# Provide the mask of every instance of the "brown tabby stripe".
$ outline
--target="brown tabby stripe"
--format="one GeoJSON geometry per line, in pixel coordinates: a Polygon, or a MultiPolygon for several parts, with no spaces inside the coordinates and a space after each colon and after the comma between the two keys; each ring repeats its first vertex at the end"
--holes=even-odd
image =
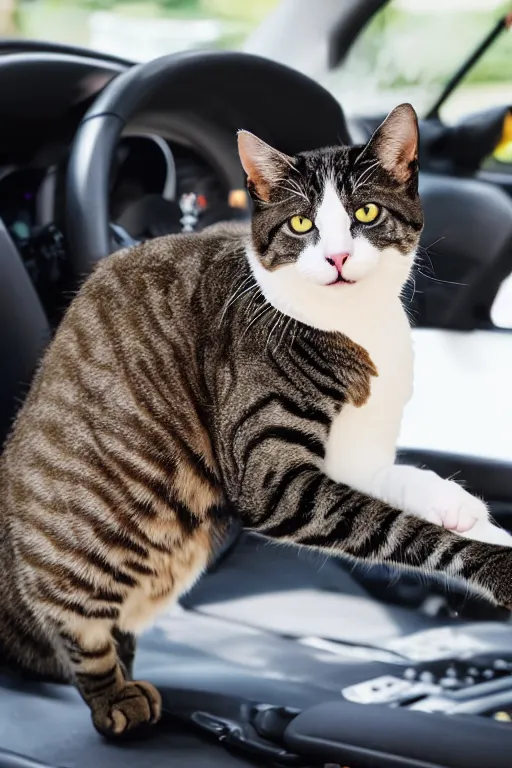
{"type": "Polygon", "coordinates": [[[82,649],[74,643],[73,645],[69,644],[65,644],[70,654],[71,662],[80,663],[84,660],[91,659],[95,660],[104,658],[111,653],[111,645],[109,643],[95,650],[87,651],[82,649]]]}
{"type": "MultiPolygon", "coordinates": [[[[19,551],[24,565],[28,565],[32,569],[41,573],[46,573],[54,577],[54,583],[66,591],[73,590],[80,590],[84,595],[98,601],[110,603],[123,603],[124,595],[114,590],[111,585],[106,589],[99,587],[91,580],[82,575],[77,574],[73,569],[66,566],[62,562],[57,563],[49,560],[47,553],[43,552],[36,553],[20,547],[19,551]]],[[[132,579],[128,586],[134,586],[136,582],[132,579]]],[[[114,582],[118,582],[118,578],[114,578],[114,582]]]]}
{"type": "Polygon", "coordinates": [[[44,582],[45,573],[38,575],[35,588],[36,593],[44,605],[47,604],[50,608],[57,609],[59,613],[68,612],[89,619],[103,619],[116,620],[119,615],[119,608],[110,605],[103,607],[96,606],[95,603],[86,603],[62,594],[58,592],[53,584],[50,585],[44,582]]]}

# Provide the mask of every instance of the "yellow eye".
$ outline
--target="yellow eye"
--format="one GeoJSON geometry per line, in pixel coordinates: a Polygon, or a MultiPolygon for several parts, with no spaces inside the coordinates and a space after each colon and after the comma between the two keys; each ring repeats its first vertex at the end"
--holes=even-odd
{"type": "Polygon", "coordinates": [[[355,217],[359,222],[367,224],[373,222],[378,216],[380,212],[379,208],[376,204],[372,203],[368,203],[355,211],[355,217]]]}
{"type": "Polygon", "coordinates": [[[289,220],[289,224],[292,230],[296,233],[303,234],[309,232],[313,227],[313,222],[309,218],[299,215],[295,215],[289,220]]]}

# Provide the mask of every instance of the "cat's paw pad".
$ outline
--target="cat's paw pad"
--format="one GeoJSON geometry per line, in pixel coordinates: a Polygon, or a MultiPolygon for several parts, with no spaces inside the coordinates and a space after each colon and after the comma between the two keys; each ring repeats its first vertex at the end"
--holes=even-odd
{"type": "Polygon", "coordinates": [[[408,513],[458,533],[467,533],[480,521],[487,521],[489,516],[486,505],[481,501],[470,494],[456,482],[443,479],[433,472],[403,465],[396,465],[377,476],[377,496],[408,513]]]}
{"type": "Polygon", "coordinates": [[[482,501],[474,497],[458,484],[452,481],[442,479],[436,475],[428,474],[418,490],[423,496],[422,506],[424,511],[421,515],[428,520],[460,534],[470,531],[480,521],[487,521],[489,516],[488,509],[482,501]]]}
{"type": "Polygon", "coordinates": [[[97,730],[104,735],[110,737],[119,737],[142,726],[154,724],[160,719],[161,711],[161,697],[157,690],[150,683],[142,682],[128,682],[110,703],[108,708],[98,713],[93,713],[93,722],[97,730]]]}

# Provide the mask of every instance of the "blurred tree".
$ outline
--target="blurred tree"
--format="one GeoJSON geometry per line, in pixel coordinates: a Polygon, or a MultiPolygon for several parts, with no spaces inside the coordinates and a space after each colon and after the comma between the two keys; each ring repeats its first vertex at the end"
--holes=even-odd
{"type": "Polygon", "coordinates": [[[252,0],[249,2],[241,0],[202,0],[201,6],[206,15],[210,15],[216,17],[221,17],[245,21],[254,24],[259,23],[277,4],[279,0],[252,0]]]}
{"type": "Polygon", "coordinates": [[[0,0],[0,37],[17,35],[17,0],[0,0]]]}
{"type": "Polygon", "coordinates": [[[187,10],[196,11],[200,8],[201,0],[158,0],[158,4],[163,8],[170,11],[175,10],[187,10]]]}

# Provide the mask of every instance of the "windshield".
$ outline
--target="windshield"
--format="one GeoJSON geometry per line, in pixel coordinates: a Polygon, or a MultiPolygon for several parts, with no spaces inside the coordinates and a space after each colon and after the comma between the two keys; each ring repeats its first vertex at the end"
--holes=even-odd
{"type": "Polygon", "coordinates": [[[86,47],[123,58],[142,62],[170,53],[193,48],[237,48],[266,15],[277,5],[279,0],[251,0],[247,2],[236,0],[3,0],[0,4],[0,35],[44,40],[86,47]]]}
{"type": "MultiPolygon", "coordinates": [[[[315,39],[313,20],[309,36],[301,39],[300,50],[286,52],[283,38],[278,51],[259,41],[251,50],[295,66],[320,81],[335,95],[349,115],[374,114],[387,111],[401,101],[411,101],[421,115],[427,111],[457,68],[490,30],[497,19],[512,10],[509,0],[392,0],[363,29],[341,66],[329,71],[327,65],[327,41],[335,20],[333,15],[330,28],[324,30],[322,66],[317,66],[318,43],[315,39]]],[[[193,48],[232,49],[241,48],[263,22],[268,27],[278,23],[272,14],[281,0],[101,0],[3,0],[0,4],[0,35],[46,40],[86,47],[130,60],[145,61],[165,54],[193,48]]],[[[443,107],[442,117],[449,120],[488,106],[512,103],[512,35],[502,34],[443,107]]],[[[300,20],[289,2],[285,28],[289,37],[294,37],[300,20]]],[[[319,6],[315,18],[328,13],[328,7],[319,6]]]]}
{"type": "MultiPolygon", "coordinates": [[[[372,114],[388,111],[398,103],[409,100],[421,115],[426,113],[452,75],[489,32],[498,19],[511,11],[511,1],[495,0],[392,0],[385,8],[376,14],[357,39],[345,61],[335,70],[325,75],[323,82],[339,99],[348,114],[372,114]]],[[[442,110],[442,117],[449,121],[465,114],[496,105],[512,104],[512,35],[504,33],[490,48],[447,101],[442,110]]]]}

